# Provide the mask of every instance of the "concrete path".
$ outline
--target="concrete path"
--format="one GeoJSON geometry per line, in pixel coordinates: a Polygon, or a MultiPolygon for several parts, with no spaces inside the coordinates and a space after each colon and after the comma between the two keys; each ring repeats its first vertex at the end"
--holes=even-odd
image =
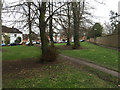
{"type": "Polygon", "coordinates": [[[60,54],[60,56],[61,56],[73,62],[75,62],[79,64],[83,64],[96,69],[104,72],[112,75],[112,76],[116,76],[116,77],[120,78],[120,73],[116,72],[118,71],[111,70],[106,68],[92,63],[79,59],[74,58],[60,54]]]}

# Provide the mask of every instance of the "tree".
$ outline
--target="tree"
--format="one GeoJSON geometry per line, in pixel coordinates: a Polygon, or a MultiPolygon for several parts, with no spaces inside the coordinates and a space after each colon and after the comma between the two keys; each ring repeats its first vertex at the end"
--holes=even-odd
{"type": "MultiPolygon", "coordinates": [[[[2,28],[1,15],[1,9],[2,11],[1,6],[2,8],[1,4],[1,0],[0,1],[0,35],[1,37],[2,35],[2,28]]],[[[0,46],[0,54],[2,50],[0,46]]],[[[2,42],[2,38],[0,37],[0,42],[1,40],[2,42]]],[[[1,42],[0,43],[1,46],[1,42]]],[[[1,89],[1,85],[0,87],[1,89]]]]}
{"type": "Polygon", "coordinates": [[[104,25],[105,25],[103,32],[103,33],[108,34],[112,34],[113,33],[113,29],[110,23],[106,23],[105,21],[104,25]]]}
{"type": "MultiPolygon", "coordinates": [[[[42,46],[42,57],[45,57],[46,53],[47,55],[48,43],[48,39],[45,31],[46,29],[45,17],[46,9],[46,2],[42,2],[41,7],[39,9],[40,14],[39,19],[39,24],[40,34],[42,46]]],[[[42,62],[46,61],[44,59],[43,58],[42,62]]],[[[39,5],[40,7],[40,4],[39,5]]]]}
{"type": "Polygon", "coordinates": [[[67,8],[68,10],[67,14],[68,18],[68,24],[67,37],[67,45],[70,45],[70,18],[71,20],[70,13],[71,15],[70,10],[70,5],[72,4],[67,4],[67,8]]]}
{"type": "Polygon", "coordinates": [[[79,22],[78,17],[79,19],[78,14],[77,10],[78,10],[77,6],[77,2],[73,2],[72,5],[73,9],[73,13],[74,25],[74,47],[77,48],[80,46],[79,39],[79,27],[78,29],[79,25],[79,22]]]}
{"type": "Polygon", "coordinates": [[[111,10],[110,13],[110,20],[112,28],[112,32],[111,30],[112,34],[113,32],[117,26],[118,24],[117,17],[117,13],[115,13],[115,12],[111,10]]]}
{"type": "Polygon", "coordinates": [[[74,48],[78,48],[80,46],[79,37],[80,27],[81,21],[83,17],[82,17],[84,13],[85,5],[85,1],[83,0],[82,3],[82,4],[81,6],[81,2],[74,2],[72,3],[73,13],[74,29],[74,48]]]}
{"type": "Polygon", "coordinates": [[[90,37],[95,38],[93,37],[98,37],[102,36],[103,27],[102,26],[100,23],[95,23],[93,27],[92,28],[89,33],[91,33],[90,36],[90,37]]]}
{"type": "MultiPolygon", "coordinates": [[[[1,7],[2,3],[1,0],[0,1],[0,36],[3,36],[2,35],[2,25],[1,16],[1,12],[2,8],[1,10],[2,5],[1,7]]],[[[0,69],[0,73],[1,71],[0,78],[0,89],[2,89],[2,69],[1,67],[0,69]]],[[[0,59],[1,63],[0,61],[0,66],[2,67],[2,49],[0,45],[0,59]]],[[[1,40],[2,41],[1,37],[0,38],[0,42],[1,40]]],[[[1,42],[0,43],[1,46],[1,42]]]]}
{"type": "Polygon", "coordinates": [[[16,43],[20,43],[21,41],[21,37],[17,37],[17,39],[15,41],[16,43]]]}
{"type": "Polygon", "coordinates": [[[28,6],[28,20],[29,30],[29,34],[30,46],[32,46],[32,33],[31,26],[32,26],[31,23],[32,25],[31,18],[31,2],[27,2],[28,6]]]}
{"type": "Polygon", "coordinates": [[[4,39],[5,37],[5,43],[7,46],[10,42],[10,37],[6,35],[5,35],[4,39]]]}
{"type": "Polygon", "coordinates": [[[39,21],[34,23],[36,23],[36,26],[37,24],[40,31],[41,42],[42,52],[42,62],[45,62],[46,61],[44,57],[45,57],[51,53],[47,51],[49,50],[48,44],[48,40],[46,32],[46,29],[48,21],[52,18],[53,14],[54,16],[57,11],[58,10],[66,4],[64,4],[62,5],[56,9],[51,13],[52,14],[47,17],[45,16],[46,12],[46,10],[47,2],[45,2],[41,1],[43,2],[39,2],[37,3],[39,4],[34,6],[37,7],[36,12],[37,13],[36,16],[39,21]]]}
{"type": "MultiPolygon", "coordinates": [[[[52,16],[49,22],[49,31],[50,41],[52,48],[54,46],[53,37],[53,18],[52,16]]],[[[49,14],[50,16],[53,12],[53,1],[51,4],[49,1],[49,14]]]]}

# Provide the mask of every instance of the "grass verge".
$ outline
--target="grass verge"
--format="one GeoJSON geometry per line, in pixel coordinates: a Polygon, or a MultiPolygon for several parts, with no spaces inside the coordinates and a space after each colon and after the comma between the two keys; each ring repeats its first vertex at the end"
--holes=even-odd
{"type": "Polygon", "coordinates": [[[73,57],[78,58],[84,59],[91,62],[104,66],[115,70],[118,70],[118,53],[120,53],[120,52],[119,52],[116,50],[106,48],[95,45],[87,42],[82,42],[81,45],[81,47],[83,47],[87,49],[72,50],[62,50],[61,53],[65,55],[73,57]]]}
{"type": "Polygon", "coordinates": [[[40,57],[41,53],[41,51],[39,47],[31,46],[12,46],[8,47],[2,47],[2,60],[16,60],[21,59],[32,58],[36,58],[40,57]]]}

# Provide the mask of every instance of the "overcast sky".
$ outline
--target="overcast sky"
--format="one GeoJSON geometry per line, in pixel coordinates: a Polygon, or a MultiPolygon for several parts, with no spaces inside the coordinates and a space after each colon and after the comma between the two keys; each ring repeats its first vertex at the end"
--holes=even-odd
{"type": "MultiPolygon", "coordinates": [[[[95,8],[95,9],[91,11],[93,15],[94,15],[97,17],[92,20],[95,22],[100,22],[102,24],[106,23],[104,22],[109,22],[109,19],[110,17],[109,18],[110,10],[112,10],[116,12],[118,12],[118,3],[120,0],[97,0],[97,1],[105,3],[106,4],[99,4],[96,2],[94,1],[96,0],[85,0],[87,1],[91,4],[89,5],[95,8]]],[[[26,1],[24,0],[3,0],[8,3],[19,1],[18,2],[22,1],[26,1]]],[[[56,0],[59,1],[61,0],[56,0]]]]}
{"type": "MultiPolygon", "coordinates": [[[[97,16],[97,19],[94,20],[97,22],[101,21],[99,22],[104,23],[105,21],[108,22],[109,20],[109,16],[110,10],[114,10],[112,11],[118,12],[118,3],[120,0],[96,0],[100,2],[104,2],[105,4],[106,5],[103,4],[99,4],[97,3],[93,0],[88,0],[86,1],[90,2],[91,5],[96,8],[96,9],[92,11],[93,15],[97,16]]],[[[8,3],[11,2],[19,1],[21,0],[4,0],[8,3]]],[[[57,0],[59,1],[61,0],[57,0]]],[[[22,0],[23,1],[25,0],[22,0]]]]}
{"type": "Polygon", "coordinates": [[[102,4],[98,4],[94,2],[92,3],[95,7],[96,8],[93,13],[95,13],[93,14],[99,18],[95,19],[96,22],[100,22],[99,21],[103,24],[105,21],[108,22],[109,22],[109,18],[110,10],[112,10],[116,12],[118,12],[118,3],[120,0],[97,0],[101,2],[102,1],[106,4],[104,5],[102,4]]]}

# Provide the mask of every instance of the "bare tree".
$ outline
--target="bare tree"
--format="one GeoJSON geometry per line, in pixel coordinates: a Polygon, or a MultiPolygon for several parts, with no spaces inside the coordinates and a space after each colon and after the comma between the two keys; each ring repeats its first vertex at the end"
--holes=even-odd
{"type": "Polygon", "coordinates": [[[81,23],[81,21],[84,11],[85,4],[84,0],[83,1],[82,6],[81,8],[81,3],[79,2],[74,2],[72,3],[73,13],[74,27],[74,48],[78,48],[80,46],[79,39],[79,30],[80,32],[79,28],[81,23]]]}
{"type": "Polygon", "coordinates": [[[29,36],[30,46],[32,46],[32,36],[31,33],[32,35],[31,25],[32,27],[31,23],[32,25],[31,18],[31,2],[27,2],[28,6],[28,19],[29,31],[29,36]]]}
{"type": "Polygon", "coordinates": [[[68,24],[67,37],[67,45],[70,45],[70,18],[71,20],[70,13],[71,15],[70,10],[70,5],[72,4],[67,4],[67,8],[68,10],[67,14],[68,18],[68,24]]]}
{"type": "MultiPolygon", "coordinates": [[[[49,34],[50,38],[51,46],[54,46],[53,37],[53,18],[52,16],[49,22],[49,34]]],[[[53,11],[53,1],[51,4],[49,1],[49,12],[50,16],[53,11]]]]}

